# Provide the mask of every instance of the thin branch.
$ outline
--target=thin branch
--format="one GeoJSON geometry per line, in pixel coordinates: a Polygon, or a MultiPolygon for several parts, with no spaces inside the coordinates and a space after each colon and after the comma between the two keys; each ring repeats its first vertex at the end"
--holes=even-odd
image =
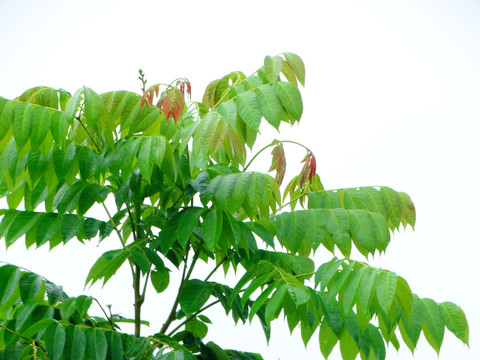
{"type": "Polygon", "coordinates": [[[163,325],[160,331],[161,334],[165,334],[166,331],[172,322],[174,321],[177,307],[179,303],[180,293],[183,287],[186,277],[188,258],[189,248],[187,248],[182,276],[177,295],[173,304],[172,308],[166,321],[163,325]]]}
{"type": "Polygon", "coordinates": [[[179,329],[184,325],[193,319],[201,313],[211,307],[220,302],[220,300],[216,300],[211,303],[205,306],[193,314],[188,317],[181,323],[171,331],[168,335],[169,336],[171,336],[179,329]]]}
{"type": "Polygon", "coordinates": [[[104,202],[101,203],[109,218],[109,220],[118,236],[122,244],[122,247],[125,248],[125,242],[120,232],[116,226],[110,213],[104,202]]]}
{"type": "Polygon", "coordinates": [[[113,331],[116,331],[113,320],[111,315],[109,316],[104,309],[100,303],[96,298],[93,298],[100,308],[105,316],[109,323],[112,328],[113,331]]]}
{"type": "Polygon", "coordinates": [[[0,323],[0,328],[2,328],[18,337],[30,343],[33,341],[29,339],[16,332],[1,324],[0,323]]]}
{"type": "Polygon", "coordinates": [[[90,133],[85,126],[81,120],[79,116],[77,117],[74,118],[81,124],[81,125],[85,131],[88,136],[91,140],[99,152],[102,150],[100,148],[90,133]]]}
{"type": "Polygon", "coordinates": [[[212,275],[221,267],[230,256],[233,252],[230,252],[230,254],[224,257],[215,267],[207,276],[204,280],[205,282],[209,280],[212,275]]]}

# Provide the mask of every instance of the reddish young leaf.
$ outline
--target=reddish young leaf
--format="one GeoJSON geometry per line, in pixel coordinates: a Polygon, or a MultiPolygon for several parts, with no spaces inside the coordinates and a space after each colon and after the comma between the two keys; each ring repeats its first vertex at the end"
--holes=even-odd
{"type": "Polygon", "coordinates": [[[277,172],[275,178],[277,181],[279,186],[282,184],[283,180],[286,170],[286,159],[282,143],[279,143],[272,151],[272,164],[269,170],[269,171],[276,170],[277,172]]]}
{"type": "Polygon", "coordinates": [[[153,100],[154,96],[158,96],[159,92],[159,85],[160,84],[152,85],[152,86],[146,90],[141,99],[141,100],[140,104],[142,109],[145,104],[148,108],[153,102],[153,100]]]}
{"type": "Polygon", "coordinates": [[[304,185],[308,176],[309,182],[312,182],[314,178],[316,171],[316,161],[315,157],[313,153],[309,152],[302,161],[302,163],[305,163],[302,169],[300,176],[300,186],[304,185]]]}
{"type": "Polygon", "coordinates": [[[172,88],[166,90],[163,99],[163,104],[161,104],[161,108],[165,116],[167,121],[168,121],[171,116],[176,124],[177,122],[183,112],[184,106],[184,97],[183,93],[179,89],[175,87],[170,87],[172,88]]]}

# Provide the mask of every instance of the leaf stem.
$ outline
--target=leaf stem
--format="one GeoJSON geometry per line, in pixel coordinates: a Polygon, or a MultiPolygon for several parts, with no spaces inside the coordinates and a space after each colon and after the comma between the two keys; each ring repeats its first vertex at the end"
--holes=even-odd
{"type": "Polygon", "coordinates": [[[270,147],[275,146],[280,143],[289,143],[297,145],[303,148],[309,152],[312,153],[312,152],[309,148],[302,144],[298,142],[290,140],[274,140],[273,142],[265,146],[258,151],[248,163],[244,168],[243,171],[245,172],[247,169],[256,158],[259,155],[265,150],[270,147]]]}

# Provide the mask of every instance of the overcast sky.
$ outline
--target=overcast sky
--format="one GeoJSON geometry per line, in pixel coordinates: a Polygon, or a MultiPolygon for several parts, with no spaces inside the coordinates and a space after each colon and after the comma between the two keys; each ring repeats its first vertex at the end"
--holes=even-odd
{"type": "MultiPolygon", "coordinates": [[[[479,121],[480,117],[480,3],[476,1],[384,1],[207,1],[16,1],[0,0],[0,97],[13,98],[29,88],[39,85],[60,87],[73,92],[85,84],[99,93],[114,90],[139,91],[138,69],[142,68],[151,82],[169,82],[178,77],[188,77],[192,83],[194,99],[200,100],[208,82],[237,69],[250,74],[262,65],[264,56],[288,51],[299,54],[305,61],[307,71],[306,86],[303,91],[305,111],[299,126],[283,127],[280,136],[264,128],[265,144],[275,137],[300,141],[312,149],[317,157],[318,171],[326,188],[384,185],[409,193],[417,208],[417,224],[414,233],[410,229],[394,236],[386,254],[373,260],[370,264],[391,270],[406,278],[415,294],[439,301],[453,301],[464,309],[470,324],[470,350],[447,331],[439,359],[480,359],[480,323],[478,254],[480,237],[477,227],[480,219],[479,121]]],[[[130,287],[128,273],[123,272],[102,290],[99,286],[83,291],[83,282],[90,267],[101,253],[117,245],[110,242],[85,246],[70,242],[66,248],[28,250],[19,242],[7,251],[0,247],[0,260],[22,265],[64,286],[68,294],[77,295],[86,292],[95,295],[105,304],[114,303],[114,310],[132,317],[131,298],[119,299],[118,291],[130,287]]],[[[208,337],[223,346],[259,352],[267,359],[315,359],[321,357],[316,338],[305,351],[298,330],[291,337],[281,321],[274,323],[270,348],[266,346],[259,324],[234,327],[229,319],[219,327],[211,327],[208,337]]],[[[158,331],[170,301],[157,298],[146,304],[144,314],[153,324],[145,333],[158,331]]],[[[438,357],[422,337],[415,359],[430,360],[438,357]]],[[[413,359],[404,345],[398,354],[392,347],[387,352],[387,359],[413,359]]],[[[212,318],[223,319],[223,310],[217,309],[209,313],[212,318]]],[[[295,149],[288,147],[293,157],[288,166],[295,167],[295,149]]],[[[318,264],[329,259],[321,253],[315,258],[318,264]]],[[[338,352],[330,358],[339,359],[338,352]]]]}

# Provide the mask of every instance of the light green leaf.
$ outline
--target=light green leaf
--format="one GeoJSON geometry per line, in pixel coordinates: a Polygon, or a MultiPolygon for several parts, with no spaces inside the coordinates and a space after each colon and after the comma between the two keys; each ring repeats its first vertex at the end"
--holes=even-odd
{"type": "Polygon", "coordinates": [[[281,121],[282,113],[282,105],[274,89],[271,85],[266,84],[261,86],[256,89],[257,98],[260,105],[263,117],[273,126],[278,129],[281,121]]]}
{"type": "Polygon", "coordinates": [[[388,223],[391,230],[393,230],[399,227],[401,221],[400,202],[400,198],[399,194],[392,189],[388,187],[381,187],[380,193],[383,198],[387,208],[388,214],[388,223]]]}
{"type": "Polygon", "coordinates": [[[252,91],[248,91],[237,95],[235,99],[236,104],[238,109],[238,113],[245,123],[252,129],[258,132],[261,120],[261,115],[260,105],[258,102],[256,94],[252,91]]]}
{"type": "Polygon", "coordinates": [[[92,286],[98,279],[104,278],[103,285],[110,279],[123,264],[127,258],[129,253],[128,250],[119,249],[105,252],[95,263],[90,270],[86,280],[86,286],[90,281],[92,286]]]}
{"type": "Polygon", "coordinates": [[[83,89],[80,89],[76,91],[76,92],[68,101],[66,105],[65,111],[65,115],[66,119],[70,124],[72,123],[80,105],[84,91],[83,89]]]}
{"type": "Polygon", "coordinates": [[[397,275],[393,272],[383,270],[378,276],[376,280],[376,293],[379,304],[382,309],[385,313],[388,313],[394,299],[397,285],[397,275]]]}
{"type": "Polygon", "coordinates": [[[424,321],[423,330],[425,337],[429,343],[435,350],[439,355],[440,348],[443,341],[444,333],[444,326],[445,326],[440,306],[434,301],[427,298],[422,299],[425,306],[424,321]]]}
{"type": "Polygon", "coordinates": [[[345,210],[341,209],[332,209],[327,211],[327,215],[328,213],[326,224],[327,230],[330,234],[335,244],[339,249],[343,255],[349,257],[351,249],[350,230],[350,223],[348,214],[345,210]]]}
{"type": "Polygon", "coordinates": [[[85,109],[84,114],[87,121],[87,125],[93,129],[97,128],[98,121],[103,111],[104,107],[102,98],[90,88],[84,86],[84,97],[85,95],[84,104],[85,109]]]}
{"type": "Polygon", "coordinates": [[[400,307],[407,318],[410,318],[413,308],[413,298],[411,290],[407,282],[401,277],[397,275],[397,281],[396,292],[395,297],[400,307]]]}
{"type": "Polygon", "coordinates": [[[275,91],[281,102],[286,111],[292,116],[294,120],[300,120],[301,116],[303,112],[303,104],[300,92],[296,85],[292,83],[288,82],[277,82],[274,86],[275,91]]]}
{"type": "Polygon", "coordinates": [[[334,332],[331,330],[326,321],[323,321],[320,326],[319,337],[320,350],[321,350],[323,356],[324,356],[326,360],[330,354],[338,341],[338,339],[334,332]]]}
{"type": "Polygon", "coordinates": [[[368,266],[363,266],[353,271],[352,275],[349,279],[344,291],[343,291],[341,296],[343,304],[343,309],[344,313],[348,313],[352,308],[353,304],[357,301],[358,296],[362,290],[361,286],[361,281],[367,267],[368,266]]]}
{"type": "Polygon", "coordinates": [[[413,353],[418,341],[424,322],[424,315],[426,311],[426,308],[422,300],[417,297],[419,296],[413,295],[413,307],[410,319],[408,319],[403,315],[399,324],[400,331],[403,339],[406,344],[413,353]]]}
{"type": "Polygon", "coordinates": [[[12,126],[15,142],[19,150],[21,150],[29,140],[31,133],[33,119],[34,105],[26,103],[19,103],[14,107],[13,112],[13,122],[12,126]]]}
{"type": "Polygon", "coordinates": [[[278,80],[278,77],[282,69],[283,64],[284,60],[279,56],[269,57],[271,56],[266,56],[264,60],[264,69],[265,75],[269,82],[273,84],[274,83],[278,80]]]}
{"type": "Polygon", "coordinates": [[[454,335],[464,343],[468,345],[469,341],[469,328],[466,317],[462,309],[453,303],[449,302],[440,303],[441,312],[446,326],[454,335]]]}
{"type": "Polygon", "coordinates": [[[354,340],[347,329],[345,327],[340,337],[340,350],[342,357],[343,360],[354,360],[357,356],[359,351],[357,346],[354,340]]]}
{"type": "Polygon", "coordinates": [[[305,86],[305,68],[304,64],[302,60],[298,55],[291,53],[286,52],[288,53],[284,53],[285,58],[287,63],[288,63],[295,73],[300,83],[304,86],[305,86]]]}
{"type": "Polygon", "coordinates": [[[162,136],[150,135],[152,136],[146,136],[142,138],[142,141],[139,147],[137,156],[138,160],[138,165],[140,169],[142,175],[145,180],[150,183],[154,165],[161,167],[165,153],[166,149],[166,139],[162,136]]]}
{"type": "Polygon", "coordinates": [[[196,155],[202,150],[204,156],[211,156],[217,153],[221,147],[224,141],[228,131],[228,124],[222,115],[216,112],[208,112],[200,121],[197,126],[193,135],[193,150],[196,155]]]}
{"type": "Polygon", "coordinates": [[[219,106],[218,111],[227,121],[231,126],[235,127],[236,123],[237,115],[237,107],[234,101],[232,100],[228,100],[228,101],[223,103],[219,106]]]}
{"type": "Polygon", "coordinates": [[[212,201],[218,206],[232,213],[234,213],[240,209],[244,201],[249,183],[250,173],[240,173],[236,174],[232,174],[224,176],[217,176],[211,181],[207,191],[214,196],[212,201]]]}

